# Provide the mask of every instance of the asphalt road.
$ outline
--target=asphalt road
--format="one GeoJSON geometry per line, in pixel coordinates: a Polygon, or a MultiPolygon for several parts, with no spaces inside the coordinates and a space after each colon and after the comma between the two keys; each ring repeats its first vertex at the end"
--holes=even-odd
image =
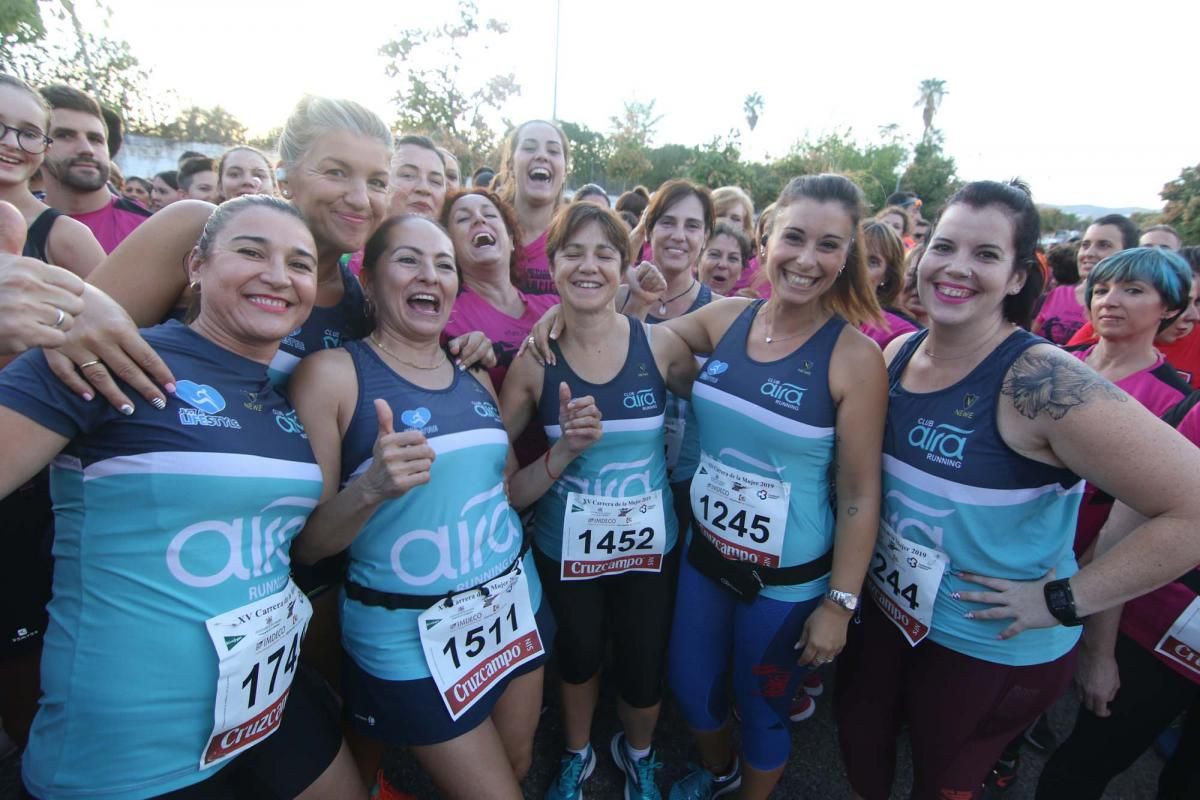
{"type": "MultiPolygon", "coordinates": [[[[818,699],[817,712],[810,720],[793,725],[793,754],[774,797],[816,800],[850,797],[837,748],[828,693],[818,699]]],[[[618,727],[611,692],[604,691],[594,730],[593,744],[600,758],[595,772],[585,787],[585,798],[621,798],[623,790],[622,776],[609,757],[609,741],[618,727]]],[[[525,798],[541,798],[557,766],[562,746],[562,733],[554,691],[547,692],[550,706],[545,712],[536,739],[534,764],[525,785],[525,798]]],[[[671,783],[685,773],[691,745],[682,721],[668,701],[657,739],[658,754],[663,766],[658,778],[664,797],[671,783]]],[[[1147,800],[1153,797],[1161,761],[1152,753],[1147,753],[1128,771],[1114,780],[1105,796],[1105,800],[1147,800]]],[[[424,800],[439,797],[408,754],[398,751],[390,754],[384,766],[391,780],[424,800]]],[[[1001,796],[1006,800],[1031,800],[1044,758],[1028,748],[1023,751],[1019,781],[1001,796]]],[[[18,762],[14,756],[0,762],[0,800],[17,800],[18,762]]],[[[1072,698],[1064,698],[1051,710],[1051,722],[1060,737],[1065,737],[1073,721],[1076,706],[1072,698]]],[[[911,772],[907,752],[902,752],[894,799],[906,798],[911,772]]],[[[827,677],[826,688],[829,692],[831,682],[827,677]]]]}

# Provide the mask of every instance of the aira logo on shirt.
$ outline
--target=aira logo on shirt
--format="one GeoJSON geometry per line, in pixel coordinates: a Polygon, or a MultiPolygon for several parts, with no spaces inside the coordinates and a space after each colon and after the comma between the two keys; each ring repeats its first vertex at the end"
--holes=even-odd
{"type": "Polygon", "coordinates": [[[624,407],[628,409],[639,410],[653,410],[657,408],[657,402],[652,388],[647,388],[624,393],[623,400],[624,407]]]}
{"type": "Polygon", "coordinates": [[[916,425],[909,431],[908,444],[925,451],[927,460],[961,470],[967,440],[974,431],[919,417],[916,425]]]}
{"type": "Polygon", "coordinates": [[[776,404],[792,410],[798,410],[806,390],[794,384],[781,381],[775,378],[770,378],[760,388],[760,393],[773,399],[776,404]]]}

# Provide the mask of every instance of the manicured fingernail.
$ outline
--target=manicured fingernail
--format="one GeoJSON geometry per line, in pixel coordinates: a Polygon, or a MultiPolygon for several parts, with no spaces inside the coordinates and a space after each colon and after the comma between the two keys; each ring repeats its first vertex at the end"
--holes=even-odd
{"type": "Polygon", "coordinates": [[[134,414],[134,407],[129,404],[123,404],[119,409],[120,413],[127,416],[134,414]]]}
{"type": "Polygon", "coordinates": [[[459,362],[456,362],[457,369],[460,371],[465,371],[466,367],[463,363],[459,362]]]}
{"type": "Polygon", "coordinates": [[[86,402],[90,402],[94,399],[94,395],[88,392],[85,392],[81,394],[82,399],[86,402]]]}
{"type": "Polygon", "coordinates": [[[951,592],[951,597],[956,600],[960,600],[961,596],[959,592],[951,592]]]}
{"type": "Polygon", "coordinates": [[[557,333],[552,332],[549,334],[549,338],[555,340],[557,339],[557,333]]]}
{"type": "Polygon", "coordinates": [[[174,382],[170,382],[164,385],[165,391],[173,395],[176,393],[176,386],[174,382]]]}
{"type": "Polygon", "coordinates": [[[964,618],[969,619],[974,619],[974,613],[969,611],[964,613],[964,618]]]}
{"type": "Polygon", "coordinates": [[[150,401],[154,408],[158,410],[163,410],[166,406],[166,400],[160,397],[156,397],[150,401]]]}

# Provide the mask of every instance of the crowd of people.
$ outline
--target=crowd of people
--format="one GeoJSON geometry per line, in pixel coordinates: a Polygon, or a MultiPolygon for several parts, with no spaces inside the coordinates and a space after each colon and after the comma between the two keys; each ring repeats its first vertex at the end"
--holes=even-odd
{"type": "Polygon", "coordinates": [[[554,121],[528,120],[508,133],[498,166],[463,175],[455,155],[420,133],[394,134],[378,115],[354,101],[305,96],[284,124],[275,156],[241,144],[214,158],[185,152],[176,170],[120,179],[111,162],[111,121],[84,91],[0,77],[0,439],[14,443],[0,469],[8,554],[1,568],[0,720],[22,752],[22,790],[32,798],[404,798],[380,768],[388,747],[407,747],[445,798],[522,798],[546,690],[560,695],[564,749],[545,798],[578,800],[601,757],[614,759],[629,798],[768,798],[790,762],[793,724],[809,717],[831,671],[840,754],[856,798],[891,797],[900,733],[908,728],[916,800],[970,799],[1011,782],[1022,740],[1052,749],[1043,713],[1075,684],[1082,707],[1039,779],[1038,798],[1095,797],[1182,715],[1157,797],[1200,797],[1200,298],[1200,253],[1165,225],[1142,230],[1118,214],[1095,219],[1076,242],[1042,251],[1039,210],[1022,182],[968,182],[938,210],[901,191],[873,214],[853,180],[834,174],[796,176],[767,208],[756,209],[745,187],[704,187],[681,179],[611,197],[593,184],[568,193],[570,143],[554,121]],[[655,731],[664,702],[679,707],[697,754],[680,781],[660,787],[655,731]],[[620,729],[600,754],[592,739],[602,679],[614,685],[620,729]]]}

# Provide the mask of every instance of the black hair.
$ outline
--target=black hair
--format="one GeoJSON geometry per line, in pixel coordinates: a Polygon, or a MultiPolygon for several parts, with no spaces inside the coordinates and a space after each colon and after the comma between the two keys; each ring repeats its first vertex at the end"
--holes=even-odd
{"type": "Polygon", "coordinates": [[[572,202],[576,202],[590,196],[598,196],[604,198],[606,206],[611,207],[611,202],[606,191],[599,185],[592,183],[588,183],[577,189],[573,196],[572,202]]]}
{"type": "Polygon", "coordinates": [[[1006,319],[1022,327],[1028,328],[1037,302],[1041,295],[1045,284],[1045,276],[1037,256],[1041,228],[1039,211],[1033,201],[1030,188],[1025,182],[1015,178],[1007,182],[977,181],[969,183],[954,193],[939,212],[934,225],[934,232],[947,209],[956,204],[964,204],[976,209],[999,205],[1013,222],[1014,270],[1025,272],[1025,281],[1020,291],[1003,299],[1002,312],[1006,319]]]}
{"type": "Polygon", "coordinates": [[[179,190],[178,170],[165,170],[154,175],[154,178],[160,179],[171,188],[177,191],[179,190]]]}
{"type": "Polygon", "coordinates": [[[1089,225],[1107,225],[1116,227],[1120,230],[1122,238],[1122,250],[1137,247],[1141,233],[1136,224],[1126,216],[1119,214],[1108,214],[1092,221],[1089,225]]]}
{"type": "Polygon", "coordinates": [[[183,162],[178,171],[177,179],[179,188],[188,191],[196,174],[205,171],[217,171],[214,161],[206,156],[190,157],[183,162]]]}

